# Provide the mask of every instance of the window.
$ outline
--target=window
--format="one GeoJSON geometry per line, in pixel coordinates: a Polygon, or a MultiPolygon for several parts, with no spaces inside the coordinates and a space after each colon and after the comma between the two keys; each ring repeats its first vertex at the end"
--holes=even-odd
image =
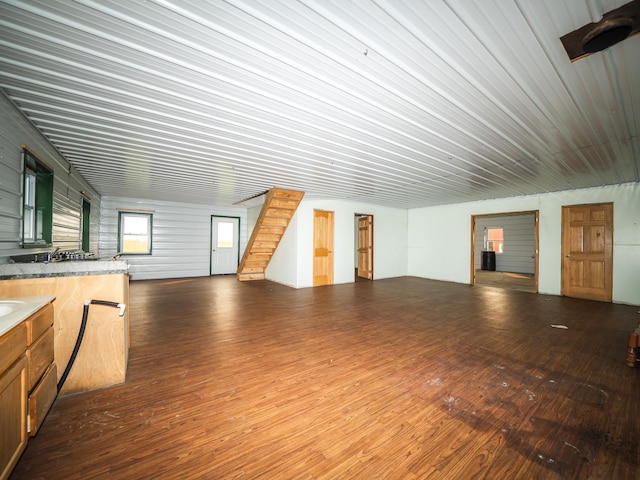
{"type": "Polygon", "coordinates": [[[119,212],[119,225],[118,248],[118,253],[123,254],[145,254],[150,255],[152,251],[152,213],[126,212],[119,212]]]}
{"type": "Polygon", "coordinates": [[[217,241],[217,248],[233,248],[234,244],[234,230],[233,232],[234,223],[220,221],[217,225],[218,230],[217,241]]]}
{"type": "Polygon", "coordinates": [[[503,228],[487,228],[487,249],[485,250],[501,253],[503,252],[504,241],[503,236],[503,228]]]}
{"type": "Polygon", "coordinates": [[[90,251],[90,232],[91,204],[86,198],[82,198],[81,211],[81,237],[82,249],[85,253],[90,251]]]}
{"type": "Polygon", "coordinates": [[[53,183],[54,177],[53,172],[49,167],[39,160],[29,151],[23,149],[24,167],[23,210],[23,247],[43,245],[52,243],[53,209],[53,183]]]}

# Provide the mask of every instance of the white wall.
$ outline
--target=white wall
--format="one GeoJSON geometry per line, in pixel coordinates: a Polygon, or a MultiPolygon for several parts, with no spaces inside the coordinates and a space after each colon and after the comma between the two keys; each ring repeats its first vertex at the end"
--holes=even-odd
{"type": "Polygon", "coordinates": [[[240,217],[240,256],[245,250],[247,239],[247,215],[246,208],[238,207],[223,207],[107,196],[102,198],[102,207],[100,221],[100,256],[114,256],[117,252],[118,218],[118,210],[144,210],[153,212],[152,255],[128,255],[123,257],[130,265],[129,271],[133,280],[206,276],[210,275],[211,237],[211,215],[240,217]]]}
{"type": "Polygon", "coordinates": [[[470,284],[471,215],[507,212],[539,210],[539,292],[559,295],[561,288],[561,206],[568,205],[614,202],[613,269],[613,301],[619,303],[640,304],[640,183],[575,190],[536,195],[409,210],[408,215],[408,275],[470,284]]]}
{"type": "Polygon", "coordinates": [[[265,278],[292,287],[297,288],[299,284],[298,279],[298,262],[299,258],[298,251],[298,220],[300,213],[300,209],[298,209],[291,220],[265,272],[265,278]]]}
{"type": "Polygon", "coordinates": [[[334,284],[354,282],[355,262],[354,256],[355,246],[355,213],[374,215],[374,279],[378,279],[402,276],[406,275],[407,255],[407,210],[354,202],[327,200],[303,200],[299,206],[293,220],[283,238],[266,272],[266,278],[281,283],[298,288],[310,287],[313,283],[313,210],[317,209],[334,211],[334,284]]]}

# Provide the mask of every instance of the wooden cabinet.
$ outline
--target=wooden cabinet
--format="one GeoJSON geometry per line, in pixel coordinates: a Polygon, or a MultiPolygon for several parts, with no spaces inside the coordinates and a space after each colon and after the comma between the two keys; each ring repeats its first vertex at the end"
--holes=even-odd
{"type": "Polygon", "coordinates": [[[54,361],[54,331],[53,326],[54,322],[53,305],[48,304],[25,321],[27,329],[27,347],[26,352],[28,369],[27,373],[29,396],[29,427],[30,435],[34,437],[57,395],[57,386],[56,382],[57,370],[54,361]]]}
{"type": "Polygon", "coordinates": [[[27,397],[28,393],[27,376],[27,360],[26,355],[27,337],[26,326],[22,323],[0,337],[0,479],[5,480],[9,475],[27,444],[28,438],[27,415],[27,397]]]}
{"type": "MultiPolygon", "coordinates": [[[[125,382],[128,362],[129,342],[129,277],[125,274],[110,274],[82,275],[4,280],[0,280],[0,289],[6,296],[19,297],[30,295],[55,295],[54,328],[54,355],[59,380],[70,358],[77,339],[83,313],[84,301],[94,299],[111,301],[128,305],[123,316],[119,316],[119,309],[97,305],[91,305],[83,341],[73,366],[59,394],[64,395],[108,387],[125,382]]],[[[90,265],[94,262],[76,262],[90,265]]]]}
{"type": "Polygon", "coordinates": [[[0,337],[0,480],[7,479],[27,444],[29,435],[35,435],[57,395],[56,372],[54,355],[53,305],[49,303],[0,337]]]}

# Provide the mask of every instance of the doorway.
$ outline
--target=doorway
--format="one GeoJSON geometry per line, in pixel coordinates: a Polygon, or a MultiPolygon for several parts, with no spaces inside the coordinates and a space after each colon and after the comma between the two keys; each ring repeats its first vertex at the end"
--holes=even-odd
{"type": "Polygon", "coordinates": [[[210,275],[236,274],[239,262],[239,247],[240,217],[211,216],[211,246],[210,275]]]}
{"type": "Polygon", "coordinates": [[[562,245],[561,294],[565,296],[610,302],[612,301],[613,230],[613,204],[609,203],[599,204],[575,205],[562,207],[562,245]]]}
{"type": "Polygon", "coordinates": [[[332,285],[334,281],[334,211],[314,210],[314,231],[313,242],[314,246],[313,263],[313,286],[332,285]]]}
{"type": "Polygon", "coordinates": [[[355,280],[373,280],[373,215],[363,214],[355,214],[356,245],[355,246],[356,251],[355,260],[356,264],[355,273],[355,280]]]}
{"type": "Polygon", "coordinates": [[[537,293],[538,289],[538,224],[539,215],[537,211],[507,212],[472,216],[471,237],[471,284],[537,293]]]}

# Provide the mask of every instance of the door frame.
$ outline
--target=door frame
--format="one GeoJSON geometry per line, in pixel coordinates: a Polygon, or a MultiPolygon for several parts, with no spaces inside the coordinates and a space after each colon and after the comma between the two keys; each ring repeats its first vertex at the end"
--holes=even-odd
{"type": "Polygon", "coordinates": [[[221,274],[214,274],[212,268],[213,252],[214,238],[213,240],[212,230],[214,218],[229,219],[238,219],[237,242],[238,250],[236,268],[236,274],[237,272],[237,268],[240,262],[240,241],[241,221],[241,217],[238,216],[220,215],[211,214],[210,219],[210,226],[209,230],[210,234],[210,243],[209,252],[210,256],[209,261],[209,266],[210,276],[217,275],[221,274]]]}
{"type": "Polygon", "coordinates": [[[475,255],[476,239],[476,220],[479,218],[508,216],[534,214],[534,285],[536,294],[538,291],[539,265],[539,210],[526,210],[522,211],[506,212],[471,215],[471,240],[470,269],[470,284],[475,286],[476,282],[475,255]]]}

